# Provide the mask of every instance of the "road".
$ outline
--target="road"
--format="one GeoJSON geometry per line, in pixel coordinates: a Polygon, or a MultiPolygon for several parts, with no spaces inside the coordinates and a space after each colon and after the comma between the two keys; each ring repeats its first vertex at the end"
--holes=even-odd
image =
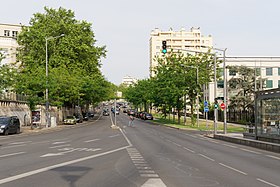
{"type": "Polygon", "coordinates": [[[57,130],[39,133],[0,136],[0,185],[4,187],[32,186],[76,187],[149,187],[153,186],[160,187],[198,187],[203,186],[226,187],[246,187],[250,186],[259,187],[280,187],[279,173],[280,163],[280,154],[265,151],[253,148],[212,139],[204,136],[200,131],[184,131],[157,125],[152,125],[151,121],[135,120],[135,127],[128,127],[128,117],[121,113],[116,120],[120,129],[112,129],[111,126],[113,121],[112,116],[101,116],[96,120],[57,130]]]}

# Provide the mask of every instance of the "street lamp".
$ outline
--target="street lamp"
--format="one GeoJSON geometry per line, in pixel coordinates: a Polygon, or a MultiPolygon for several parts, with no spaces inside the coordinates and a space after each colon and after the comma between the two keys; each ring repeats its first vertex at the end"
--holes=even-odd
{"type": "Polygon", "coordinates": [[[46,37],[45,40],[46,56],[46,127],[49,127],[50,126],[49,111],[49,105],[48,90],[48,40],[56,39],[64,36],[64,34],[61,34],[61,35],[53,37],[54,36],[48,37],[46,37]]]}
{"type": "MultiPolygon", "coordinates": [[[[224,134],[228,133],[227,132],[227,76],[225,60],[225,55],[227,48],[223,49],[215,48],[211,48],[214,50],[218,51],[222,51],[223,53],[223,69],[224,85],[223,91],[224,101],[224,106],[225,104],[224,113],[224,134]]],[[[215,87],[214,95],[215,93],[214,98],[216,98],[216,85],[213,86],[215,86],[214,89],[215,87]]],[[[216,84],[216,74],[215,76],[215,84],[216,84]]],[[[215,68],[215,75],[216,73],[216,67],[215,68]]],[[[215,125],[214,130],[216,126],[216,125],[215,123],[214,127],[215,125]]],[[[216,59],[216,54],[215,56],[215,61],[216,59]]],[[[216,62],[215,65],[216,66],[216,62]]],[[[216,116],[215,117],[216,119],[216,116]]]]}

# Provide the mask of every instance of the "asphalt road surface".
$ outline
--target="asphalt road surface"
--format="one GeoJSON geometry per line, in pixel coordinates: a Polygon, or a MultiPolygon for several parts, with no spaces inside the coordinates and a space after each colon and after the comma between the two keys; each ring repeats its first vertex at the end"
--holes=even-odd
{"type": "Polygon", "coordinates": [[[33,187],[132,187],[199,187],[203,186],[220,187],[280,187],[280,154],[265,151],[245,146],[225,142],[204,137],[203,132],[180,130],[157,125],[153,125],[151,121],[144,121],[137,118],[134,122],[135,127],[128,127],[129,117],[121,113],[116,119],[117,125],[120,129],[111,128],[111,124],[115,121],[113,116],[101,116],[97,119],[85,123],[49,131],[5,136],[0,136],[0,187],[20,187],[24,186],[33,187]]]}

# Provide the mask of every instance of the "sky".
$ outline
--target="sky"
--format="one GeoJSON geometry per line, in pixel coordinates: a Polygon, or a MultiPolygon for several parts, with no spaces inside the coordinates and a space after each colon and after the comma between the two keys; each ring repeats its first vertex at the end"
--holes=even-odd
{"type": "Polygon", "coordinates": [[[200,27],[202,35],[212,35],[214,47],[222,49],[227,48],[226,56],[280,56],[280,13],[279,9],[280,5],[280,0],[168,0],[59,0],[20,0],[14,1],[0,0],[1,4],[0,13],[0,23],[11,24],[20,24],[28,25],[34,13],[44,13],[44,6],[57,9],[60,7],[74,11],[76,20],[84,20],[92,24],[92,29],[95,34],[95,38],[98,46],[106,46],[107,56],[101,60],[102,66],[101,71],[107,80],[117,85],[121,83],[124,76],[131,76],[138,79],[149,78],[149,40],[151,31],[155,28],[163,30],[168,30],[171,28],[176,31],[185,28],[188,32],[191,27],[200,27]]]}

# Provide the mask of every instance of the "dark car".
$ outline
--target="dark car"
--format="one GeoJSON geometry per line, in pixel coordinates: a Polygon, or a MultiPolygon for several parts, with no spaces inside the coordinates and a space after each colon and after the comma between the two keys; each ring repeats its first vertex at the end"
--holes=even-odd
{"type": "Polygon", "coordinates": [[[109,116],[109,111],[107,110],[103,110],[103,116],[109,116]]]}
{"type": "Polygon", "coordinates": [[[11,134],[9,133],[14,133],[19,134],[20,132],[20,122],[18,118],[19,117],[13,116],[7,117],[1,116],[0,119],[0,133],[6,135],[11,134]]]}
{"type": "Polygon", "coordinates": [[[83,116],[80,114],[75,114],[76,119],[77,123],[82,123],[83,121],[83,116]]]}
{"type": "Polygon", "coordinates": [[[143,115],[142,119],[147,120],[153,120],[153,115],[149,113],[143,113],[143,115]]]}

